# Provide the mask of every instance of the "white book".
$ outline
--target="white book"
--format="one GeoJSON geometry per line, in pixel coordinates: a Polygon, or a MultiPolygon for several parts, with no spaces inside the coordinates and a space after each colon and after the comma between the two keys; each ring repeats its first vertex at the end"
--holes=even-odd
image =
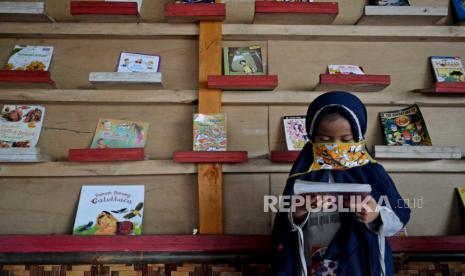
{"type": "Polygon", "coordinates": [[[352,194],[369,194],[371,191],[371,185],[367,184],[345,183],[339,183],[317,182],[313,182],[301,180],[296,180],[294,186],[294,194],[298,195],[301,194],[306,194],[329,193],[334,193],[339,194],[337,193],[352,194]]]}
{"type": "Polygon", "coordinates": [[[363,75],[365,74],[361,67],[356,65],[328,65],[328,70],[329,74],[341,74],[345,75],[348,74],[363,75]]]}
{"type": "Polygon", "coordinates": [[[117,68],[117,72],[150,72],[152,73],[159,72],[160,62],[161,58],[157,55],[150,55],[134,53],[126,52],[121,52],[117,68]]]}
{"type": "Polygon", "coordinates": [[[54,47],[50,46],[44,46],[22,45],[16,45],[14,48],[6,65],[6,70],[16,70],[39,71],[48,71],[51,61],[54,47]]]}
{"type": "Polygon", "coordinates": [[[284,116],[283,119],[287,149],[291,151],[301,150],[309,140],[306,131],[306,116],[284,116]]]}
{"type": "Polygon", "coordinates": [[[37,105],[23,105],[5,104],[1,110],[0,115],[0,147],[5,148],[15,147],[22,148],[31,148],[36,146],[38,142],[42,128],[43,120],[45,113],[45,107],[37,105]]]}

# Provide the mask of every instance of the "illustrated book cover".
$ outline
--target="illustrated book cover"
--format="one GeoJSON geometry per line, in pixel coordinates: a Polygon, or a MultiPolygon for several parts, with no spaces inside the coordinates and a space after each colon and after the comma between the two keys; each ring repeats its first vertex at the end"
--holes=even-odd
{"type": "Polygon", "coordinates": [[[371,0],[371,4],[373,5],[380,6],[408,6],[410,5],[408,1],[409,0],[371,0]]]}
{"type": "Polygon", "coordinates": [[[444,56],[442,57],[438,56],[434,56],[430,58],[431,60],[432,66],[437,82],[465,82],[464,69],[460,57],[450,57],[444,56]]]}
{"type": "Polygon", "coordinates": [[[265,75],[265,70],[263,64],[261,46],[255,45],[257,46],[241,47],[223,47],[224,55],[224,75],[265,75]]]}
{"type": "Polygon", "coordinates": [[[224,114],[201,114],[197,113],[199,114],[194,114],[193,127],[193,151],[226,151],[227,149],[226,115],[224,114]]]}
{"type": "Polygon", "coordinates": [[[363,75],[365,74],[361,67],[356,65],[328,65],[328,73],[331,74],[342,74],[349,75],[347,74],[363,75]]]}
{"type": "Polygon", "coordinates": [[[38,105],[14,105],[8,104],[3,106],[1,110],[0,127],[0,147],[5,148],[14,147],[31,148],[37,145],[40,135],[43,123],[45,112],[45,107],[38,105]]]}
{"type": "Polygon", "coordinates": [[[48,71],[52,58],[54,48],[51,46],[43,46],[21,45],[16,45],[13,50],[5,67],[6,70],[39,71],[48,71]]]}
{"type": "Polygon", "coordinates": [[[465,187],[458,187],[456,188],[462,205],[462,206],[465,211],[465,187]]]}
{"type": "Polygon", "coordinates": [[[385,112],[380,112],[379,116],[387,145],[412,145],[431,146],[432,144],[426,125],[421,112],[418,106],[415,104],[403,109],[385,112]]]}
{"type": "Polygon", "coordinates": [[[81,190],[78,207],[73,230],[73,235],[141,235],[143,219],[144,199],[144,185],[83,185],[81,190]]]}
{"type": "Polygon", "coordinates": [[[160,62],[160,56],[154,55],[150,55],[134,53],[126,52],[121,52],[117,69],[117,72],[159,72],[160,62]]]}
{"type": "Polygon", "coordinates": [[[126,120],[104,119],[99,119],[91,146],[91,148],[143,148],[145,145],[149,126],[148,123],[142,122],[137,122],[126,120]]]}
{"type": "Polygon", "coordinates": [[[287,149],[290,151],[301,150],[308,141],[309,140],[308,136],[306,132],[306,116],[284,116],[283,119],[287,149]]]}

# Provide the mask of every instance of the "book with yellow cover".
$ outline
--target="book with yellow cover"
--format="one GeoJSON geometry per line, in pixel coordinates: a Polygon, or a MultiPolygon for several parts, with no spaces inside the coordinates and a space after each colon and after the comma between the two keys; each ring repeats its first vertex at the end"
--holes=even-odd
{"type": "Polygon", "coordinates": [[[143,148],[145,145],[149,124],[144,122],[137,122],[125,120],[105,119],[100,119],[97,125],[96,131],[90,148],[143,148]]]}
{"type": "Polygon", "coordinates": [[[227,147],[226,119],[225,114],[194,114],[193,129],[193,151],[226,151],[227,147]]]}

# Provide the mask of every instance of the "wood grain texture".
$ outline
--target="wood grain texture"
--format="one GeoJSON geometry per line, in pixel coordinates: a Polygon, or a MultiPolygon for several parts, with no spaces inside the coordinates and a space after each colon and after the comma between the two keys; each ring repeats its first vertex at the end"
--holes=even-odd
{"type": "Polygon", "coordinates": [[[223,221],[223,200],[222,165],[217,163],[215,164],[198,164],[198,190],[199,212],[199,230],[200,234],[223,234],[224,230],[223,221]]]}

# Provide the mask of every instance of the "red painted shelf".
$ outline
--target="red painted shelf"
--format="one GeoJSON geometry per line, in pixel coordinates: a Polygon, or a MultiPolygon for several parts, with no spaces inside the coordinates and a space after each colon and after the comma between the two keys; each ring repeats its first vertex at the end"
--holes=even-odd
{"type": "Polygon", "coordinates": [[[139,161],[144,160],[144,148],[107,148],[105,149],[70,149],[68,159],[69,162],[90,162],[113,161],[139,161]]]}
{"type": "Polygon", "coordinates": [[[339,12],[339,7],[337,2],[287,2],[265,1],[255,1],[255,12],[254,23],[269,24],[331,24],[339,12]]]}
{"type": "Polygon", "coordinates": [[[31,71],[9,70],[0,70],[0,83],[5,86],[13,84],[19,84],[23,86],[29,86],[44,85],[50,87],[54,85],[54,81],[51,78],[49,71],[31,71]]]}
{"type": "Polygon", "coordinates": [[[271,161],[274,162],[281,162],[285,163],[294,162],[299,154],[301,152],[299,151],[271,151],[270,158],[271,161]]]}
{"type": "Polygon", "coordinates": [[[415,90],[415,92],[423,93],[442,94],[465,94],[465,82],[436,82],[433,88],[421,89],[415,90]]]}
{"type": "Polygon", "coordinates": [[[320,81],[315,90],[321,91],[332,90],[345,90],[357,92],[373,92],[380,91],[390,85],[391,80],[389,75],[356,75],[352,74],[348,75],[338,74],[320,74],[320,81]]]}
{"type": "Polygon", "coordinates": [[[245,151],[178,151],[173,153],[173,158],[174,162],[183,163],[242,163],[248,161],[248,153],[245,151]]]}
{"type": "Polygon", "coordinates": [[[116,2],[94,1],[71,1],[70,14],[80,19],[80,21],[101,22],[139,22],[139,16],[138,7],[136,2],[116,2]]]}
{"type": "Polygon", "coordinates": [[[208,77],[208,88],[215,88],[225,90],[274,90],[278,85],[278,75],[241,75],[237,76],[225,75],[212,75],[208,77]]]}
{"type": "Polygon", "coordinates": [[[196,22],[200,20],[217,21],[221,21],[225,19],[226,13],[226,8],[225,4],[221,3],[208,3],[188,4],[184,4],[167,3],[165,6],[165,17],[168,21],[177,22],[196,22]]]}

